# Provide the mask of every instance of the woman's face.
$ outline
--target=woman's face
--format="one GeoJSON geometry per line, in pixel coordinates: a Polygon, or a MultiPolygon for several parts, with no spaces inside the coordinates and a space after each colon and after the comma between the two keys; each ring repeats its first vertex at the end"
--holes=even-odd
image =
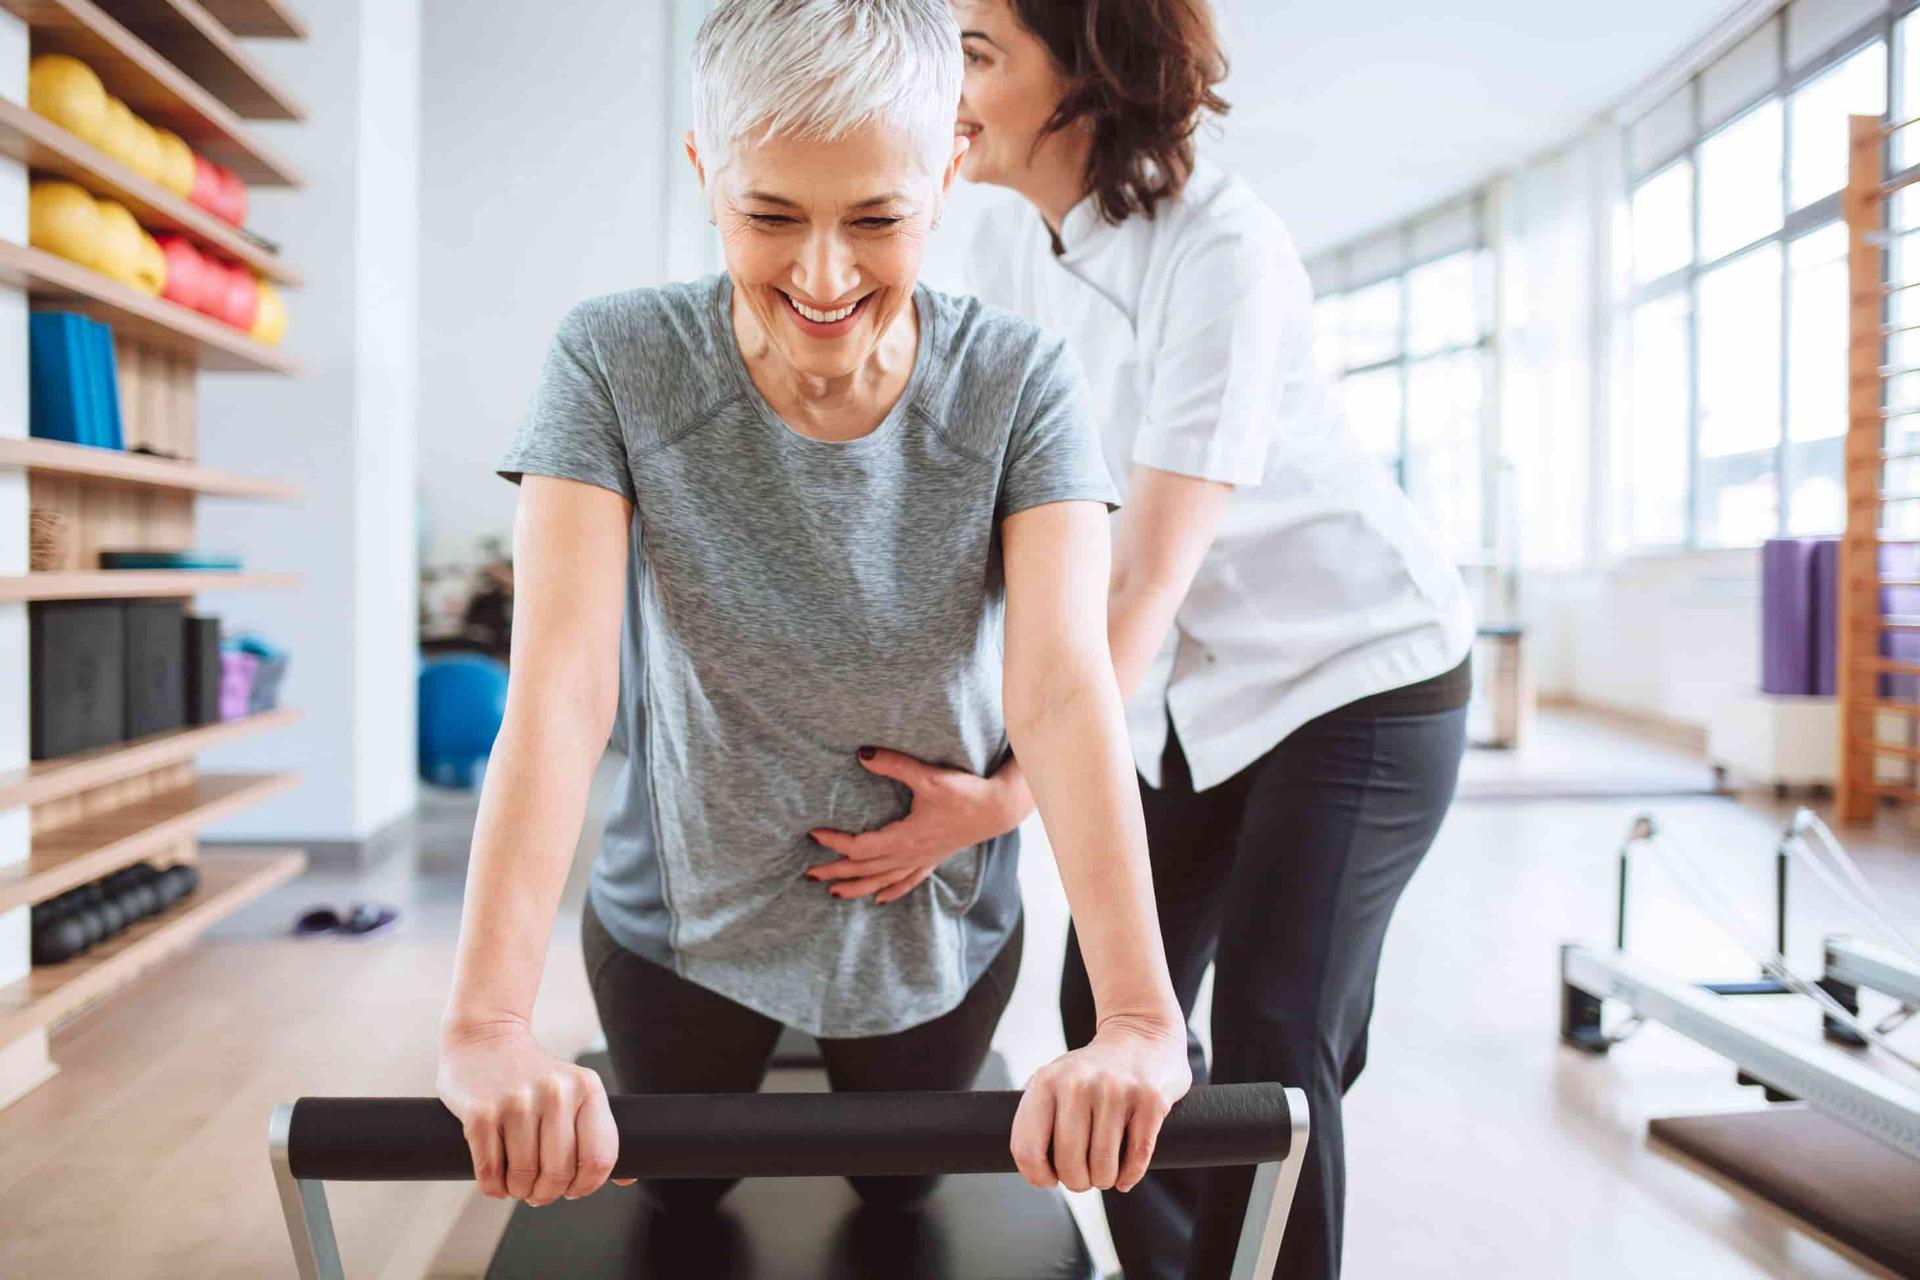
{"type": "Polygon", "coordinates": [[[965,74],[956,132],[970,142],[960,173],[970,181],[1018,187],[1024,174],[1036,163],[1036,139],[1064,95],[1066,82],[1045,44],[1021,25],[1007,0],[953,0],[952,8],[962,30],[965,74]]]}
{"type": "Polygon", "coordinates": [[[872,124],[830,142],[781,136],[738,145],[723,170],[708,180],[690,135],[687,149],[707,188],[713,217],[721,232],[727,269],[738,294],[764,329],[774,350],[801,376],[841,378],[860,368],[911,301],[924,249],[964,145],[956,140],[952,157],[942,173],[929,173],[924,149],[898,128],[872,124]]]}

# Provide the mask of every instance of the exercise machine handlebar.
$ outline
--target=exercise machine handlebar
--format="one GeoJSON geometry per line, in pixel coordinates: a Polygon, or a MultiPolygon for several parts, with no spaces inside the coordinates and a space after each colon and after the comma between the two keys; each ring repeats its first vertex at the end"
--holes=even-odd
{"type": "MultiPolygon", "coordinates": [[[[613,1177],[688,1178],[953,1174],[1014,1171],[1008,1140],[1021,1093],[1010,1091],[935,1093],[763,1093],[612,1096],[609,1100],[620,1141],[613,1177]]],[[[276,1110],[273,1135],[293,1178],[316,1181],[459,1181],[473,1178],[470,1151],[459,1120],[436,1098],[304,1098],[276,1110]]],[[[1306,1118],[1304,1098],[1278,1084],[1231,1084],[1196,1087],[1172,1109],[1157,1140],[1152,1166],[1161,1169],[1262,1164],[1286,1160],[1306,1118]]]]}

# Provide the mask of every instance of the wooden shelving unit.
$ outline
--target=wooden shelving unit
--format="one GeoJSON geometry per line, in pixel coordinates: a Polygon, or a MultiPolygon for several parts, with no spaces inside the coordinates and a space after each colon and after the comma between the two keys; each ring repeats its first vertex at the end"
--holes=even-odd
{"type": "Polygon", "coordinates": [[[0,601],[145,598],[186,598],[202,592],[292,588],[301,585],[298,575],[244,572],[160,571],[129,570],[31,573],[26,575],[0,576],[0,601]]]}
{"type": "Polygon", "coordinates": [[[23,768],[0,773],[0,810],[43,805],[186,762],[201,752],[220,745],[290,726],[301,718],[293,708],[279,708],[230,721],[170,731],[63,757],[33,762],[23,768]]]}
{"type": "Polygon", "coordinates": [[[281,0],[203,0],[203,7],[235,36],[284,39],[305,39],[307,32],[304,22],[281,0]]]}
{"type": "Polygon", "coordinates": [[[94,0],[100,8],[242,118],[300,122],[306,114],[289,93],[273,83],[229,31],[196,0],[94,0]]]}
{"type": "Polygon", "coordinates": [[[106,322],[121,338],[133,338],[153,348],[191,356],[200,369],[297,374],[298,364],[280,349],[258,341],[228,325],[164,299],[150,297],[93,270],[39,249],[0,240],[0,284],[26,290],[37,308],[76,311],[106,322]]]}
{"type": "Polygon", "coordinates": [[[0,440],[0,468],[21,469],[37,474],[82,477],[106,485],[183,491],[206,496],[219,496],[273,501],[297,501],[303,494],[298,486],[247,477],[183,462],[120,451],[32,438],[0,440]]]}
{"type": "Polygon", "coordinates": [[[228,167],[248,183],[299,187],[303,182],[294,168],[251,135],[236,113],[89,0],[0,0],[0,7],[30,25],[32,53],[66,53],[88,63],[137,116],[178,133],[195,150],[228,167]]]}
{"type": "Polygon", "coordinates": [[[166,912],[128,927],[122,934],[61,965],[40,968],[25,978],[0,988],[0,1044],[7,1044],[35,1031],[44,1031],[120,988],[190,944],[210,926],[304,869],[307,859],[299,852],[244,853],[223,851],[197,861],[202,881],[197,892],[166,912]]]}
{"type": "MultiPolygon", "coordinates": [[[[58,534],[39,570],[0,576],[0,605],[94,598],[191,598],[199,593],[297,588],[300,576],[272,572],[110,571],[95,569],[101,549],[194,546],[196,502],[203,497],[274,502],[298,501],[300,486],[203,466],[197,442],[197,378],[205,370],[296,375],[299,366],[288,354],[197,312],[140,293],[89,269],[21,243],[0,239],[0,287],[21,290],[35,309],[71,310],[99,319],[113,329],[125,452],[24,437],[0,439],[0,468],[26,474],[29,506],[58,534]]],[[[299,783],[292,771],[203,775],[195,758],[208,749],[285,729],[300,718],[293,709],[278,709],[227,722],[188,726],[0,772],[0,813],[26,811],[27,850],[0,868],[0,913],[17,912],[140,861],[197,863],[202,881],[197,893],[63,964],[39,966],[0,988],[0,1107],[54,1074],[46,1033],[191,943],[204,929],[304,868],[303,852],[259,850],[200,855],[201,831],[299,783]]],[[[305,30],[281,0],[0,0],[0,10],[26,23],[31,53],[69,53],[86,61],[131,109],[256,185],[298,186],[299,175],[248,132],[240,117],[299,121],[302,109],[252,58],[235,33],[299,39],[305,30]]],[[[16,103],[0,98],[0,153],[35,174],[58,175],[124,204],[149,230],[178,232],[207,252],[287,286],[300,280],[278,254],[16,103]]],[[[23,957],[0,957],[15,974],[23,957]]],[[[26,528],[0,533],[22,541],[26,528]]]]}
{"type": "Polygon", "coordinates": [[[213,256],[241,262],[278,284],[297,288],[301,277],[274,253],[267,251],[228,223],[149,180],[50,121],[13,102],[0,97],[0,152],[37,172],[65,178],[102,197],[122,202],[149,231],[183,234],[213,256]]]}
{"type": "Polygon", "coordinates": [[[0,869],[0,912],[43,901],[168,849],[173,844],[196,835],[203,828],[272,795],[291,789],[300,779],[295,772],[265,774],[202,774],[186,786],[160,792],[145,800],[116,807],[95,817],[77,819],[35,834],[32,853],[26,863],[0,869]]]}

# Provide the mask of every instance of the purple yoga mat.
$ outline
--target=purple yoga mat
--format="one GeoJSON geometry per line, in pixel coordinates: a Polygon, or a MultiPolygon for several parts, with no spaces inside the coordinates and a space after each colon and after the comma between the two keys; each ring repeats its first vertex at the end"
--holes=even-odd
{"type": "MultiPolygon", "coordinates": [[[[1880,569],[1882,578],[1920,580],[1920,545],[1888,544],[1880,547],[1880,569]]],[[[1905,586],[1888,586],[1881,589],[1881,610],[1885,617],[1920,618],[1920,588],[1905,586]]],[[[1881,634],[1879,650],[1882,656],[1905,662],[1920,662],[1920,632],[1888,631],[1881,634]]],[[[1880,681],[1880,696],[1905,701],[1920,701],[1920,677],[1908,675],[1883,675],[1880,681]]]]}
{"type": "Polygon", "coordinates": [[[1837,688],[1839,582],[1840,544],[1837,539],[1823,539],[1814,543],[1812,566],[1812,693],[1821,696],[1836,696],[1837,688]]]}
{"type": "Polygon", "coordinates": [[[1813,642],[1813,543],[1802,539],[1770,539],[1761,548],[1761,688],[1764,693],[1776,695],[1805,695],[1814,692],[1813,642]]]}

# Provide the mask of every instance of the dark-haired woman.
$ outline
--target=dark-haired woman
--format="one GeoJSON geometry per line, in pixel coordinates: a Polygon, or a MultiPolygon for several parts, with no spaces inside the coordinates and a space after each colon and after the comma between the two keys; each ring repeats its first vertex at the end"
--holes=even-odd
{"type": "MultiPolygon", "coordinates": [[[[987,219],[970,258],[976,291],[1064,335],[1089,374],[1108,467],[1128,492],[1115,531],[1108,637],[1129,710],[1162,929],[1178,997],[1189,1015],[1207,964],[1215,963],[1212,1081],[1279,1080],[1307,1091],[1313,1134],[1276,1274],[1294,1278],[1338,1275],[1346,1177],[1340,1099],[1362,1070],[1382,940],[1396,901],[1431,844],[1452,797],[1463,743],[1472,623],[1462,584],[1383,469],[1356,447],[1312,362],[1310,285],[1282,224],[1244,183],[1196,159],[1191,136],[1204,113],[1226,110],[1214,88],[1225,72],[1205,0],[955,0],[969,65],[958,130],[971,140],[962,175],[1026,197],[987,219]]],[[[844,858],[814,872],[888,901],[910,890],[946,857],[1005,832],[1033,809],[1017,762],[983,780],[882,750],[865,764],[914,790],[909,817],[869,834],[816,833],[844,858]]],[[[1247,1193],[1247,1171],[1155,1174],[1105,1205],[1128,1280],[1224,1276],[1247,1193]]],[[[1089,1042],[1097,1027],[1077,935],[1070,940],[1061,1001],[1070,1046],[1089,1042]]],[[[1196,1082],[1210,1078],[1197,1038],[1189,1036],[1196,1082]]]]}

